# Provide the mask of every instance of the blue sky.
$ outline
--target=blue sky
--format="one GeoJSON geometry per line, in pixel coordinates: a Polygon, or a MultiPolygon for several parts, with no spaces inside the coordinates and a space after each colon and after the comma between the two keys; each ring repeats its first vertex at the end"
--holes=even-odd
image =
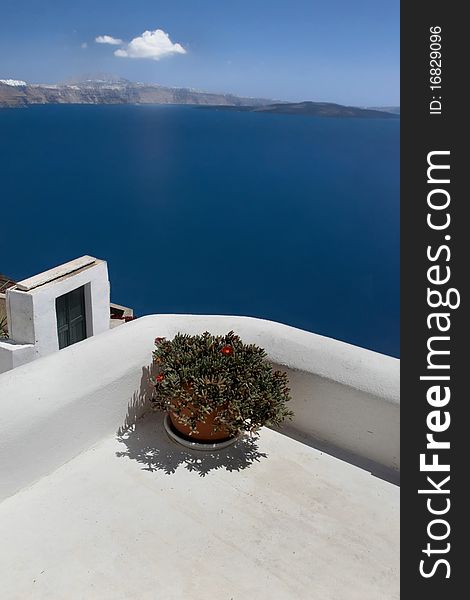
{"type": "Polygon", "coordinates": [[[357,105],[399,105],[399,2],[379,0],[268,0],[164,0],[1,0],[0,17],[0,78],[24,79],[30,82],[58,82],[86,73],[110,73],[133,80],[286,100],[329,101],[357,105]],[[95,42],[98,36],[111,36],[115,44],[95,42]],[[159,33],[142,38],[144,31],[159,33]]]}

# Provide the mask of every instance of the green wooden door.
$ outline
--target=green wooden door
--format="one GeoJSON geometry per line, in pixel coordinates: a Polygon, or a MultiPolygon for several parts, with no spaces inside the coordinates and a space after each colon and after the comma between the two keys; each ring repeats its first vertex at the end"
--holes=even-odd
{"type": "Polygon", "coordinates": [[[59,348],[61,349],[82,340],[86,338],[86,321],[85,310],[84,287],[80,287],[56,299],[56,308],[59,348]]]}

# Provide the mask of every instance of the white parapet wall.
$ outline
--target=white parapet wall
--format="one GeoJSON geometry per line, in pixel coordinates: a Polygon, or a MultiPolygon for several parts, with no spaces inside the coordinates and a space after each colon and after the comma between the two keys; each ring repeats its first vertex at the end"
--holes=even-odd
{"type": "Polygon", "coordinates": [[[282,324],[248,317],[173,315],[154,315],[142,318],[0,375],[0,499],[34,482],[129,422],[135,412],[151,398],[153,391],[149,378],[154,338],[160,336],[171,338],[178,332],[194,334],[206,331],[219,335],[234,329],[246,342],[255,343],[265,348],[271,361],[287,371],[290,378],[295,418],[284,430],[311,445],[324,444],[349,456],[394,472],[399,472],[399,360],[282,324]]]}
{"type": "Polygon", "coordinates": [[[0,374],[32,361],[35,357],[34,346],[31,344],[20,344],[8,339],[0,339],[0,374]]]}

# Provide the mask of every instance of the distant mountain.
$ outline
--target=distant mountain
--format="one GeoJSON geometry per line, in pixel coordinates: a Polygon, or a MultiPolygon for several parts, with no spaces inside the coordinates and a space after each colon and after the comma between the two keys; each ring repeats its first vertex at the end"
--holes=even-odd
{"type": "Polygon", "coordinates": [[[288,103],[273,103],[265,105],[251,106],[220,106],[216,108],[224,110],[233,110],[249,112],[258,112],[280,114],[289,114],[304,115],[326,117],[339,117],[343,118],[348,117],[371,118],[397,118],[399,115],[372,109],[367,109],[341,105],[332,103],[314,102],[306,101],[308,102],[288,103]]]}
{"type": "Polygon", "coordinates": [[[23,81],[10,79],[0,79],[0,108],[24,107],[37,104],[179,104],[217,107],[223,109],[239,110],[285,114],[297,114],[330,117],[348,117],[379,118],[396,117],[398,109],[360,108],[320,102],[275,102],[269,99],[240,97],[235,95],[211,93],[188,88],[172,88],[156,84],[136,83],[115,76],[105,75],[88,76],[58,84],[29,84],[23,81]]]}
{"type": "Polygon", "coordinates": [[[14,80],[0,80],[0,107],[24,107],[36,104],[172,104],[250,106],[267,104],[273,100],[257,98],[244,98],[229,94],[221,94],[211,93],[185,88],[172,88],[153,84],[135,83],[119,78],[112,79],[81,79],[76,81],[58,84],[28,84],[14,80]]]}

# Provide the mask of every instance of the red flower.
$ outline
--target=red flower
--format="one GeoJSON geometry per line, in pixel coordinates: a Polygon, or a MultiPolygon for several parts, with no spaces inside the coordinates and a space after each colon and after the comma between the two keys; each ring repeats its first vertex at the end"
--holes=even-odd
{"type": "Polygon", "coordinates": [[[233,354],[233,350],[232,346],[228,345],[221,347],[221,352],[225,355],[231,355],[233,354]]]}
{"type": "Polygon", "coordinates": [[[155,345],[157,345],[161,343],[165,338],[163,337],[156,337],[154,341],[155,345]]]}
{"type": "Polygon", "coordinates": [[[156,376],[156,380],[158,384],[159,383],[163,381],[165,377],[164,374],[160,374],[156,376]]]}

